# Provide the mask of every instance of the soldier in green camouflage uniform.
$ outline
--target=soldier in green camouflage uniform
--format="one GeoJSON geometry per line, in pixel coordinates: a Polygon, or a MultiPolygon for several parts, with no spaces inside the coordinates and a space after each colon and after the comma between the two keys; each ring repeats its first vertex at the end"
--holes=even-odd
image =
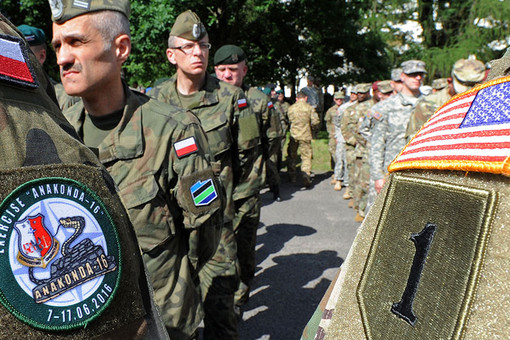
{"type": "Polygon", "coordinates": [[[451,78],[446,79],[447,84],[444,88],[425,97],[419,101],[411,115],[409,123],[406,132],[406,138],[409,141],[438,108],[448,101],[454,95],[458,93],[464,92],[473,87],[484,79],[485,75],[485,66],[482,62],[475,59],[460,59],[453,66],[451,78]]]}
{"type": "Polygon", "coordinates": [[[273,104],[280,117],[280,124],[282,128],[282,134],[281,145],[278,156],[278,170],[282,169],[282,162],[287,133],[289,130],[288,109],[290,105],[285,99],[285,95],[283,90],[277,90],[277,100],[273,104]]]}
{"type": "Polygon", "coordinates": [[[367,161],[368,157],[367,141],[360,133],[360,128],[363,121],[367,114],[369,109],[374,103],[370,95],[371,83],[363,83],[357,85],[358,103],[345,110],[342,120],[342,132],[347,144],[354,147],[353,159],[354,163],[349,174],[349,183],[353,199],[354,207],[357,213],[354,221],[361,222],[364,216],[364,211],[366,207],[366,195],[368,194],[369,176],[369,170],[367,161]]]}
{"type": "MultiPolygon", "coordinates": [[[[261,167],[262,171],[259,175],[261,183],[261,189],[266,179],[271,189],[278,188],[279,179],[276,164],[277,149],[280,144],[281,127],[279,117],[275,111],[272,103],[266,95],[254,87],[249,87],[242,82],[248,71],[247,56],[241,48],[235,45],[224,45],[217,50],[214,57],[214,67],[217,78],[237,87],[241,87],[245,92],[248,103],[258,120],[262,144],[261,153],[259,157],[263,157],[265,167],[261,167]]],[[[261,205],[259,192],[242,201],[242,205],[238,207],[234,223],[234,228],[237,244],[237,253],[240,265],[240,286],[235,295],[235,304],[240,307],[248,301],[251,283],[255,274],[256,263],[255,258],[256,236],[260,218],[260,211],[261,205]]]]}
{"type": "MultiPolygon", "coordinates": [[[[166,339],[167,335],[156,308],[152,304],[142,261],[132,227],[121,204],[114,182],[92,152],[79,141],[78,137],[60,111],[53,97],[46,92],[52,90],[49,79],[21,34],[7,19],[0,14],[0,53],[4,58],[0,63],[3,67],[8,63],[18,66],[7,70],[2,67],[0,71],[0,113],[2,124],[0,131],[0,179],[2,183],[0,190],[0,207],[2,238],[13,241],[10,246],[2,243],[3,261],[9,261],[9,254],[14,254],[14,263],[20,261],[22,252],[17,246],[21,241],[14,230],[20,222],[17,216],[25,210],[29,214],[25,219],[36,213],[43,218],[45,229],[51,239],[59,238],[54,256],[46,263],[47,267],[30,267],[28,263],[16,269],[16,280],[4,262],[0,284],[2,299],[0,326],[0,338],[15,339],[27,338],[42,339],[138,338],[153,339],[166,339]],[[26,273],[33,269],[36,276],[43,274],[53,280],[60,270],[53,271],[56,263],[62,264],[62,259],[67,259],[64,249],[73,252],[81,242],[71,243],[74,233],[64,234],[67,238],[64,243],[57,229],[66,229],[67,221],[71,221],[77,207],[84,213],[92,203],[100,209],[97,213],[110,219],[102,221],[94,236],[90,237],[89,225],[93,225],[96,216],[94,210],[81,231],[96,249],[101,249],[109,266],[115,264],[111,271],[74,286],[67,286],[67,291],[60,290],[65,301],[58,301],[60,296],[54,296],[45,301],[38,302],[18,286],[18,282],[32,289],[33,279],[22,281],[26,273]],[[81,199],[73,200],[63,191],[63,187],[72,188],[85,196],[81,199]],[[94,308],[87,302],[88,290],[96,285],[91,291],[99,309],[94,308]],[[38,202],[31,205],[27,200],[37,191],[42,194],[38,202]],[[113,241],[106,250],[101,244],[104,240],[113,241]],[[38,314],[42,307],[43,311],[42,323],[38,314]],[[114,285],[106,287],[112,276],[114,285]],[[4,228],[11,224],[10,231],[4,228]],[[15,299],[11,299],[12,293],[16,294],[15,299]],[[100,295],[104,304],[98,301],[100,295]],[[32,185],[32,195],[28,194],[32,185]]],[[[58,289],[67,284],[61,277],[58,289]]],[[[40,249],[46,249],[46,243],[37,243],[40,249]]],[[[63,264],[67,271],[72,261],[63,264]]],[[[94,259],[95,253],[87,252],[94,259]]],[[[98,268],[88,267],[93,271],[98,268]]]]}
{"type": "Polygon", "coordinates": [[[357,99],[356,86],[351,91],[348,102],[342,104],[337,110],[337,114],[334,120],[335,127],[336,147],[336,155],[337,159],[341,159],[344,161],[336,163],[334,171],[334,175],[336,180],[341,180],[342,182],[339,189],[335,184],[335,190],[340,191],[342,186],[346,187],[343,197],[345,199],[351,199],[352,197],[350,192],[349,183],[349,171],[350,165],[347,161],[347,149],[346,145],[345,140],[342,133],[341,126],[344,111],[351,106],[357,104],[357,99]]]}
{"type": "Polygon", "coordinates": [[[155,292],[155,299],[161,311],[163,320],[172,339],[187,339],[195,332],[203,316],[199,286],[199,272],[218,247],[222,222],[222,207],[221,190],[207,159],[209,152],[206,138],[197,117],[177,107],[158,102],[136,91],[131,91],[121,79],[121,66],[130,54],[129,24],[128,19],[130,6],[128,1],[123,0],[107,4],[98,0],[88,9],[66,7],[63,14],[53,7],[53,44],[61,71],[64,88],[69,95],[82,96],[82,101],[71,106],[64,113],[86,145],[97,151],[99,157],[119,187],[120,193],[134,227],[155,292]],[[103,22],[109,22],[117,31],[104,27],[103,22]],[[109,55],[111,63],[104,63],[105,54],[109,55]],[[74,44],[74,39],[82,39],[83,44],[74,44]]]}
{"type": "Polygon", "coordinates": [[[210,46],[207,33],[203,24],[195,13],[188,11],[178,16],[172,28],[168,42],[167,57],[172,64],[176,65],[177,71],[175,75],[152,90],[151,94],[160,100],[189,109],[198,117],[207,135],[210,148],[213,167],[219,175],[227,197],[221,241],[217,251],[213,257],[200,272],[202,294],[205,310],[205,338],[234,339],[238,337],[237,318],[234,308],[234,294],[239,286],[239,272],[237,268],[237,252],[232,223],[237,207],[241,207],[244,201],[256,195],[260,187],[260,172],[263,165],[259,156],[260,134],[256,117],[249,107],[243,91],[239,88],[218,80],[207,73],[208,56],[210,46]]]}
{"type": "Polygon", "coordinates": [[[290,124],[290,130],[291,138],[288,147],[288,171],[291,182],[295,182],[296,176],[296,168],[298,153],[298,148],[301,156],[301,171],[303,174],[303,183],[305,187],[311,186],[312,152],[312,130],[317,129],[320,125],[320,121],[317,113],[311,105],[307,104],[307,97],[305,93],[300,91],[297,95],[296,103],[289,107],[288,113],[290,124]]]}
{"type": "MultiPolygon", "coordinates": [[[[337,114],[337,110],[339,106],[343,103],[343,101],[345,94],[343,91],[338,91],[334,93],[333,99],[335,103],[332,107],[329,108],[326,113],[324,118],[329,139],[328,142],[328,149],[330,153],[331,163],[333,169],[337,161],[336,154],[336,144],[334,119],[337,114]]],[[[333,183],[338,183],[335,179],[333,183]]]]}
{"type": "Polygon", "coordinates": [[[402,63],[402,72],[401,76],[402,84],[402,90],[397,94],[382,102],[378,115],[374,115],[374,126],[371,139],[371,147],[369,155],[370,171],[370,176],[374,181],[374,185],[377,193],[381,190],[385,180],[386,170],[389,164],[406,144],[405,132],[410,118],[411,113],[414,109],[418,101],[422,96],[419,89],[426,73],[425,64],[423,61],[415,60],[410,60],[402,63]]]}

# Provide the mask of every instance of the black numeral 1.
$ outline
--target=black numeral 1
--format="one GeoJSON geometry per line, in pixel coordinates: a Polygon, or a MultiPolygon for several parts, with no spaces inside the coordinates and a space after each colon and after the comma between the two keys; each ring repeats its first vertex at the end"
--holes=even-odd
{"type": "Polygon", "coordinates": [[[428,222],[424,229],[420,233],[411,235],[410,240],[414,243],[416,250],[408,280],[407,285],[400,301],[392,305],[391,311],[398,316],[406,321],[413,326],[415,325],[417,318],[413,311],[413,304],[414,300],[425,263],[437,226],[428,222]]]}

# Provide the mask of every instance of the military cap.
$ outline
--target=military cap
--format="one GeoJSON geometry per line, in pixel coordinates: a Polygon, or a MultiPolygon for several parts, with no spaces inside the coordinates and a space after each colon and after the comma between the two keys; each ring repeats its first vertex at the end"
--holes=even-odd
{"type": "Polygon", "coordinates": [[[345,96],[345,92],[343,90],[339,90],[334,93],[334,99],[343,99],[345,96]]]}
{"type": "Polygon", "coordinates": [[[481,61],[474,59],[459,59],[454,65],[452,71],[453,85],[456,93],[464,92],[473,87],[477,84],[483,81],[485,74],[485,65],[481,61]]]}
{"type": "Polygon", "coordinates": [[[55,0],[48,0],[52,14],[52,20],[57,23],[63,23],[77,16],[92,12],[108,10],[120,12],[129,18],[130,12],[130,4],[129,0],[55,0]]]}
{"type": "Polygon", "coordinates": [[[276,93],[278,94],[282,94],[285,92],[281,89],[279,90],[277,90],[276,93]]]}
{"type": "Polygon", "coordinates": [[[448,85],[447,79],[445,78],[437,78],[439,79],[434,79],[432,83],[432,88],[436,90],[440,90],[444,88],[448,85]]]}
{"type": "Polygon", "coordinates": [[[357,85],[357,93],[365,93],[369,92],[372,86],[372,84],[370,83],[362,83],[357,85]]]}
{"type": "Polygon", "coordinates": [[[262,91],[263,93],[269,96],[271,95],[271,88],[265,87],[264,87],[262,91]]]}
{"type": "Polygon", "coordinates": [[[214,56],[214,66],[221,65],[227,65],[236,64],[246,59],[247,57],[243,49],[238,46],[234,45],[224,45],[217,50],[214,56]]]}
{"type": "Polygon", "coordinates": [[[426,63],[420,60],[407,60],[409,61],[404,61],[401,65],[402,70],[405,74],[420,73],[427,73],[426,68],[426,63]]]}
{"type": "Polygon", "coordinates": [[[487,81],[506,76],[510,75],[510,48],[507,48],[506,52],[502,57],[498,59],[492,60],[488,63],[490,71],[487,77],[487,81]]]}
{"type": "Polygon", "coordinates": [[[397,82],[401,81],[401,77],[402,69],[400,68],[394,68],[396,69],[392,69],[391,74],[391,80],[397,82]]]}
{"type": "Polygon", "coordinates": [[[378,85],[378,89],[381,93],[385,94],[393,91],[393,88],[391,87],[390,80],[382,80],[384,81],[379,81],[377,85],[378,85]]]}
{"type": "Polygon", "coordinates": [[[17,27],[21,32],[30,46],[34,46],[41,45],[45,44],[46,38],[45,34],[43,30],[39,28],[23,24],[17,27]]]}
{"type": "Polygon", "coordinates": [[[357,84],[353,86],[350,92],[353,93],[357,94],[358,92],[358,84],[357,84]]]}
{"type": "Polygon", "coordinates": [[[207,35],[206,29],[204,25],[201,21],[197,14],[190,10],[187,10],[179,15],[171,29],[170,36],[174,36],[193,41],[198,41],[207,35]]]}

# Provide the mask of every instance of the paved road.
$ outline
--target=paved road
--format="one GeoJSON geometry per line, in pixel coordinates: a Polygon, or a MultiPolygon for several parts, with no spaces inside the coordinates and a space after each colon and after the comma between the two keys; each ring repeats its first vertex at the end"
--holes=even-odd
{"type": "Polygon", "coordinates": [[[335,192],[330,182],[330,174],[316,174],[311,188],[302,191],[298,185],[289,183],[284,175],[281,189],[283,201],[279,202],[272,202],[272,194],[266,191],[262,191],[262,202],[261,223],[258,231],[257,250],[257,260],[258,266],[249,303],[244,308],[243,320],[240,324],[240,340],[264,339],[285,340],[299,339],[304,327],[313,313],[340,265],[344,261],[360,223],[354,222],[355,211],[347,207],[347,201],[342,199],[343,192],[335,192]]]}

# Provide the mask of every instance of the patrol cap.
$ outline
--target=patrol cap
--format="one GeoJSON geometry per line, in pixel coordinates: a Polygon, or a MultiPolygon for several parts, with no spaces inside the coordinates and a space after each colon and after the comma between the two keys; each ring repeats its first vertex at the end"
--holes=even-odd
{"type": "Polygon", "coordinates": [[[474,59],[459,59],[454,65],[452,71],[453,85],[456,92],[457,93],[465,92],[479,83],[484,79],[485,75],[485,65],[481,61],[474,59]]]}
{"type": "Polygon", "coordinates": [[[221,65],[227,65],[236,64],[246,59],[247,57],[243,49],[238,46],[234,45],[224,45],[217,50],[214,56],[214,66],[221,65]]]}
{"type": "Polygon", "coordinates": [[[427,73],[426,68],[426,63],[420,60],[407,60],[409,61],[405,61],[401,64],[402,72],[406,74],[419,73],[427,73]]]}
{"type": "Polygon", "coordinates": [[[396,69],[392,69],[391,74],[391,80],[397,82],[401,81],[401,77],[402,69],[400,68],[394,68],[396,69]]]}
{"type": "Polygon", "coordinates": [[[381,80],[383,81],[379,81],[377,85],[378,85],[378,90],[382,93],[384,94],[389,93],[393,91],[393,89],[391,86],[390,80],[381,80]]]}
{"type": "Polygon", "coordinates": [[[351,93],[353,93],[357,94],[358,92],[358,84],[357,84],[353,86],[351,90],[351,93]]]}
{"type": "Polygon", "coordinates": [[[334,93],[334,99],[343,99],[345,96],[345,92],[343,90],[339,90],[334,93]]]}
{"type": "Polygon", "coordinates": [[[432,88],[436,90],[440,90],[444,88],[448,85],[447,79],[445,78],[437,78],[439,79],[434,79],[432,83],[432,88]]]}
{"type": "Polygon", "coordinates": [[[365,93],[369,92],[372,86],[372,84],[370,83],[362,83],[357,85],[357,93],[365,93]]]}
{"type": "Polygon", "coordinates": [[[77,16],[92,12],[108,10],[120,12],[129,18],[130,12],[130,4],[129,0],[48,0],[52,14],[52,20],[57,23],[63,23],[77,16]]]}
{"type": "Polygon", "coordinates": [[[46,37],[44,32],[42,29],[24,24],[17,27],[21,32],[24,36],[26,40],[29,44],[31,46],[43,45],[46,41],[46,37]]]}
{"type": "Polygon", "coordinates": [[[206,29],[204,25],[201,21],[197,14],[190,10],[187,10],[179,15],[176,20],[170,32],[170,36],[174,36],[193,41],[198,41],[207,35],[206,29]]]}

